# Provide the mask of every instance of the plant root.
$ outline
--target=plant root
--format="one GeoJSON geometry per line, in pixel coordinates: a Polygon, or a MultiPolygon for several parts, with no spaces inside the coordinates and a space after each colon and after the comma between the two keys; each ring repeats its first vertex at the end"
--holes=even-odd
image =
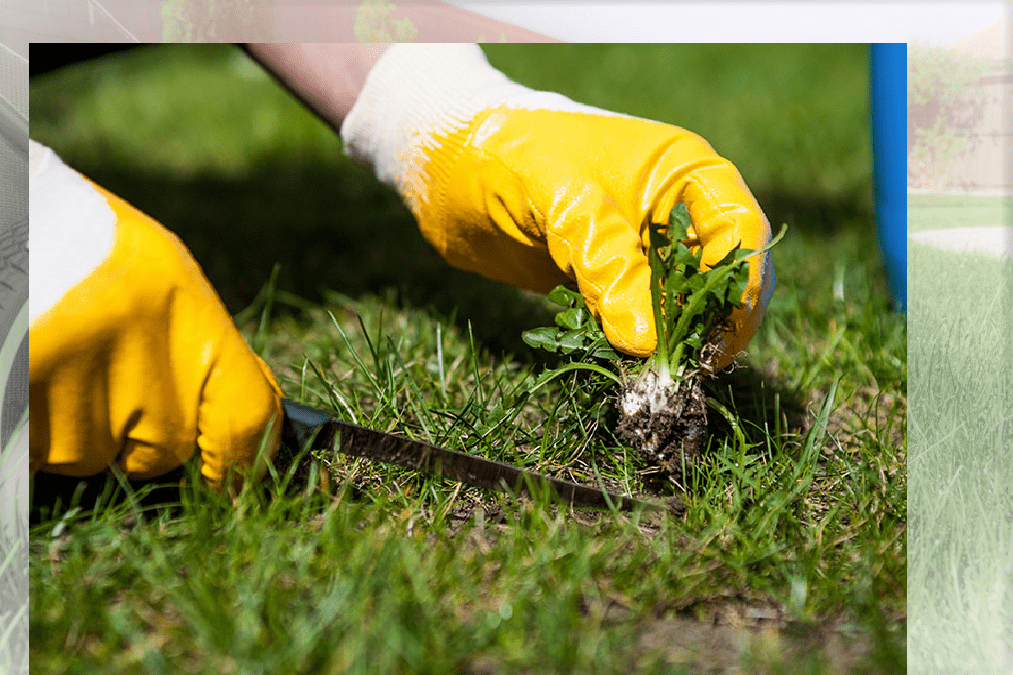
{"type": "Polygon", "coordinates": [[[649,373],[624,389],[619,399],[620,419],[616,429],[633,446],[637,453],[649,462],[667,481],[684,488],[689,472],[703,454],[707,438],[706,398],[701,387],[701,378],[698,373],[663,385],[654,373],[649,373]]]}

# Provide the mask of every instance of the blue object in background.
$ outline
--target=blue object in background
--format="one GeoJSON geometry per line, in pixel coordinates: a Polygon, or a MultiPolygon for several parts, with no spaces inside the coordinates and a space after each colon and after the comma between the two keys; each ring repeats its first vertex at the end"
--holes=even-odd
{"type": "Polygon", "coordinates": [[[907,154],[906,142],[907,126],[907,45],[903,43],[875,43],[870,47],[872,135],[877,228],[880,246],[885,259],[892,293],[898,311],[906,312],[907,250],[907,154]]]}

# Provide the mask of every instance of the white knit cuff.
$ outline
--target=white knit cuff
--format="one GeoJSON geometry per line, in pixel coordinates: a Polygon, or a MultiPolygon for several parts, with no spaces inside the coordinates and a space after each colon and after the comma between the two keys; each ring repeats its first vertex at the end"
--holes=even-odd
{"type": "Polygon", "coordinates": [[[359,162],[371,167],[382,182],[395,188],[401,195],[412,194],[425,198],[428,179],[423,174],[424,148],[434,148],[436,136],[444,136],[465,126],[482,111],[499,106],[529,109],[567,110],[600,114],[613,114],[576,103],[560,94],[536,91],[515,83],[490,65],[477,44],[397,44],[388,48],[369,73],[362,91],[340,129],[346,154],[359,162]]]}
{"type": "Polygon", "coordinates": [[[29,144],[29,173],[30,179],[38,176],[45,167],[46,163],[53,152],[50,148],[30,139],[29,144]]]}
{"type": "Polygon", "coordinates": [[[115,241],[116,216],[106,200],[85,178],[65,164],[51,149],[32,140],[29,149],[30,178],[29,183],[29,206],[32,242],[29,278],[31,301],[29,305],[29,320],[33,321],[53,306],[72,288],[90,275],[111,253],[115,241]]]}

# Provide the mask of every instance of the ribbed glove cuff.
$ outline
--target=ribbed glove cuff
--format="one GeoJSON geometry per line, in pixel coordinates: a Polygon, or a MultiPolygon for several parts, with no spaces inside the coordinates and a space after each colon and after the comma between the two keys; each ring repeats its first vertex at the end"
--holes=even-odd
{"type": "Polygon", "coordinates": [[[431,181],[425,173],[426,151],[439,146],[439,139],[463,128],[482,112],[500,106],[513,108],[559,110],[611,115],[617,114],[579,104],[560,94],[533,90],[513,82],[490,65],[477,44],[396,44],[386,51],[367,76],[366,83],[341,128],[346,154],[371,168],[382,182],[394,188],[406,199],[427,198],[431,181]]]}
{"type": "Polygon", "coordinates": [[[478,113],[528,89],[512,82],[503,74],[490,66],[477,44],[398,44],[390,47],[370,71],[364,87],[341,128],[346,154],[373,169],[379,179],[404,195],[410,186],[416,194],[425,192],[409,184],[417,180],[423,160],[422,149],[433,144],[433,138],[463,127],[478,113]]]}

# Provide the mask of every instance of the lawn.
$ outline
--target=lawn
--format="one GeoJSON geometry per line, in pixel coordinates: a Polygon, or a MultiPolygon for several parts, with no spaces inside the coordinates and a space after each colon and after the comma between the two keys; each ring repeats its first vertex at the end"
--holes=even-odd
{"type": "MultiPolygon", "coordinates": [[[[955,255],[912,242],[909,252],[911,298],[909,316],[912,331],[910,363],[911,413],[910,490],[910,672],[927,675],[973,673],[991,674],[1008,673],[1013,667],[1013,583],[1011,562],[1013,499],[1008,488],[1013,477],[1008,454],[1013,435],[1013,392],[1008,365],[1011,359],[1009,328],[1013,319],[1013,297],[1010,293],[1013,261],[978,255],[955,255]]],[[[931,229],[943,226],[993,226],[1010,222],[1008,209],[995,220],[995,200],[947,198],[944,207],[951,216],[941,224],[934,208],[911,209],[911,230],[931,229]]]]}
{"type": "MultiPolygon", "coordinates": [[[[708,393],[727,413],[713,415],[708,460],[687,492],[655,495],[682,499],[671,513],[598,514],[558,510],[544,499],[518,500],[334,454],[297,457],[235,504],[223,503],[190,480],[168,492],[175,508],[150,508],[147,487],[124,501],[106,493],[94,509],[38,508],[30,538],[31,666],[45,672],[343,672],[783,672],[904,672],[906,657],[907,326],[892,310],[883,264],[875,242],[868,136],[867,53],[863,45],[768,46],[488,45],[489,61],[524,84],[561,92],[589,104],[680,124],[701,134],[740,168],[774,226],[789,224],[788,237],[773,250],[778,289],[741,369],[711,383],[708,393]]],[[[344,418],[578,481],[645,494],[644,467],[610,430],[610,402],[573,377],[529,391],[548,361],[521,342],[522,331],[552,323],[554,310],[545,299],[451,269],[428,247],[398,197],[342,156],[338,138],[229,46],[165,45],[69,68],[31,82],[32,136],[58,150],[71,164],[165,223],[191,247],[252,345],[267,359],[288,396],[328,407],[344,418]]]]}

